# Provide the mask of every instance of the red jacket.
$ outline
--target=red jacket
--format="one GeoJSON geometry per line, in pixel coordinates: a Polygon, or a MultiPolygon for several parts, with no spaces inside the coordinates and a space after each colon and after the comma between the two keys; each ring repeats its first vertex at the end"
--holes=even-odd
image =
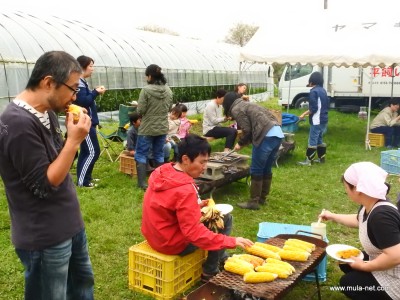
{"type": "Polygon", "coordinates": [[[158,252],[170,255],[176,255],[183,251],[189,243],[206,250],[219,250],[225,248],[234,248],[236,245],[235,238],[221,234],[217,234],[211,231],[200,222],[201,213],[199,203],[200,199],[197,193],[197,188],[192,177],[183,172],[175,170],[172,163],[165,164],[153,171],[149,179],[149,185],[144,197],[143,208],[142,225],[141,229],[144,236],[152,248],[158,252]]]}

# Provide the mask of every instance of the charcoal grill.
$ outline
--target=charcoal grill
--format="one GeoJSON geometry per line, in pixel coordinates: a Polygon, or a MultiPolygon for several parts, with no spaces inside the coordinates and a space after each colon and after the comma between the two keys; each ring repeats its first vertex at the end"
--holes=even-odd
{"type": "MultiPolygon", "coordinates": [[[[238,170],[248,168],[248,162],[249,156],[236,153],[232,153],[225,157],[226,152],[215,152],[211,153],[207,167],[203,174],[201,174],[199,178],[214,180],[224,179],[225,175],[230,170],[235,169],[235,173],[238,170]]],[[[230,173],[234,173],[233,171],[230,173]]]]}
{"type": "MultiPolygon", "coordinates": [[[[273,300],[280,299],[292,289],[298,281],[308,274],[316,270],[318,264],[322,261],[326,254],[325,250],[327,246],[326,241],[309,236],[298,234],[281,234],[267,240],[266,243],[280,247],[282,247],[287,239],[294,238],[310,242],[315,244],[316,248],[306,262],[302,262],[288,261],[297,271],[286,279],[277,279],[271,282],[254,284],[244,283],[242,276],[225,271],[220,272],[210,280],[210,283],[218,286],[218,289],[225,288],[225,291],[237,291],[267,300],[273,300]]],[[[319,300],[321,297],[318,276],[315,276],[316,280],[317,289],[319,300]]],[[[226,299],[224,298],[203,298],[206,299],[226,299]]],[[[193,298],[187,297],[188,300],[193,298]]]]}

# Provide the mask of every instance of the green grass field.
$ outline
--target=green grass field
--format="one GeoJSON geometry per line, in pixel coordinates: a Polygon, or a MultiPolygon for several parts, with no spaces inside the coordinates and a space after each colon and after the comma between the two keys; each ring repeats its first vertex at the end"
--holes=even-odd
{"type": "MultiPolygon", "coordinates": [[[[282,158],[279,162],[279,168],[274,168],[272,190],[268,203],[258,211],[243,210],[237,207],[235,203],[247,200],[249,192],[246,185],[242,183],[234,183],[216,190],[213,195],[217,203],[228,203],[234,205],[233,215],[234,221],[233,235],[246,237],[256,241],[259,222],[273,222],[306,225],[316,221],[319,213],[323,208],[342,213],[355,213],[358,207],[347,198],[340,179],[344,171],[351,163],[359,161],[369,161],[380,164],[380,152],[385,148],[373,148],[369,151],[365,150],[364,142],[367,122],[357,118],[357,114],[343,114],[332,110],[329,114],[329,125],[325,140],[327,144],[327,160],[325,164],[308,167],[297,166],[296,162],[304,159],[309,127],[308,122],[302,122],[295,134],[296,148],[292,154],[282,158]]],[[[136,187],[136,179],[119,172],[119,162],[109,162],[107,156],[103,154],[95,165],[94,177],[102,179],[99,186],[92,190],[78,189],[79,197],[88,235],[91,258],[95,275],[95,296],[97,300],[144,299],[153,298],[128,290],[128,248],[143,240],[140,230],[143,192],[136,187]]],[[[0,187],[0,259],[1,263],[0,274],[0,299],[23,299],[23,270],[10,241],[10,222],[4,188],[1,182],[0,187]]],[[[327,236],[331,243],[344,243],[360,247],[356,230],[348,229],[332,223],[327,223],[327,236]]],[[[321,286],[323,299],[346,299],[338,292],[330,291],[330,287],[337,285],[341,274],[336,262],[328,257],[327,280],[321,286]]],[[[315,283],[300,282],[284,299],[304,299],[315,293],[315,283]]],[[[389,175],[388,180],[392,185],[391,198],[395,199],[395,194],[399,190],[397,177],[389,175]]],[[[224,148],[222,141],[211,142],[213,151],[220,151],[224,148]]],[[[201,125],[197,124],[191,132],[201,132],[201,125]]],[[[240,153],[250,154],[250,147],[245,147],[240,153]]],[[[112,130],[113,126],[104,124],[106,132],[112,130]]],[[[113,144],[120,153],[123,147],[119,144],[113,144]]],[[[233,253],[242,253],[242,249],[229,250],[233,253]]],[[[299,115],[301,111],[291,110],[290,112],[299,115]]],[[[190,118],[201,118],[201,116],[192,116],[190,118]]]]}

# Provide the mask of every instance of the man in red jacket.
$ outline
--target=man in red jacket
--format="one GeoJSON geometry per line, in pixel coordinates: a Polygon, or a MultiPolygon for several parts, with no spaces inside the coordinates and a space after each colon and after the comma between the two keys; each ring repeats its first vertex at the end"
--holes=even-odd
{"type": "Polygon", "coordinates": [[[200,222],[201,214],[200,208],[208,204],[208,200],[201,200],[193,178],[199,177],[206,168],[211,150],[210,146],[206,140],[196,135],[190,134],[179,143],[178,159],[176,163],[165,164],[154,170],[149,179],[149,186],[144,196],[142,224],[141,230],[151,247],[158,252],[170,255],[185,255],[193,252],[197,247],[208,251],[208,256],[203,266],[202,280],[207,281],[219,271],[219,263],[226,258],[225,248],[234,248],[238,246],[243,248],[253,245],[251,240],[240,237],[229,237],[232,225],[232,216],[228,214],[224,216],[224,229],[219,233],[214,233],[200,222]]]}

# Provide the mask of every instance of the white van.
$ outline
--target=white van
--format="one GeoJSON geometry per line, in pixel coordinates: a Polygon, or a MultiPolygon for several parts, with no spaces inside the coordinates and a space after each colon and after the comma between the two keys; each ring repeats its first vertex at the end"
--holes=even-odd
{"type": "Polygon", "coordinates": [[[324,79],[324,86],[331,100],[332,106],[368,106],[370,94],[372,107],[379,107],[392,97],[400,97],[400,67],[383,67],[385,68],[375,67],[360,68],[352,67],[327,67],[313,66],[309,64],[305,65],[299,64],[285,67],[279,82],[279,99],[278,103],[283,106],[290,106],[298,108],[308,107],[309,87],[306,87],[310,74],[315,71],[322,72],[324,79]],[[369,82],[372,77],[372,86],[369,82]]]}

